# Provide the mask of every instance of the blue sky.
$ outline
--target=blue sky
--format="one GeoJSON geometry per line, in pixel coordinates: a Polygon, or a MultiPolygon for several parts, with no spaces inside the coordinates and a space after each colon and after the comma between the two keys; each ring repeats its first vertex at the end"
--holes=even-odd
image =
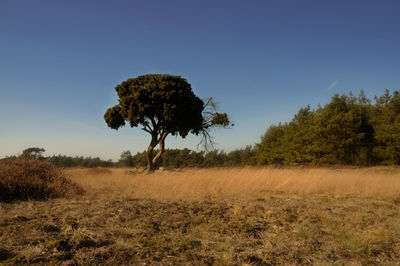
{"type": "MultiPolygon", "coordinates": [[[[0,8],[0,157],[20,153],[27,147],[44,147],[47,155],[56,154],[98,156],[104,159],[117,159],[123,150],[142,151],[147,147],[149,139],[146,133],[136,128],[124,128],[117,131],[108,129],[103,119],[105,110],[117,103],[114,87],[128,78],[148,73],[167,73],[184,76],[191,84],[196,94],[202,98],[213,96],[219,103],[220,110],[228,113],[235,124],[233,129],[214,131],[217,148],[227,151],[256,143],[269,126],[280,121],[289,121],[301,106],[326,104],[334,93],[358,92],[363,88],[369,97],[383,94],[385,89],[400,89],[400,1],[233,1],[120,1],[89,1],[1,0],[0,8]]],[[[195,149],[200,138],[192,136],[184,140],[170,136],[166,142],[167,148],[184,147],[195,149]]]]}

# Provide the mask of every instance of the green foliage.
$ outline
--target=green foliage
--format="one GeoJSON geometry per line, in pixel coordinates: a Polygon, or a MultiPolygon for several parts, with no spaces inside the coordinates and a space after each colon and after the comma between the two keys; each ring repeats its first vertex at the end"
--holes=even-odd
{"type": "Polygon", "coordinates": [[[384,164],[400,164],[400,95],[399,91],[394,91],[392,96],[387,89],[385,94],[379,98],[375,96],[376,106],[373,111],[374,116],[372,122],[374,124],[376,144],[373,149],[377,160],[382,162],[384,164]]]}
{"type": "Polygon", "coordinates": [[[208,152],[204,157],[204,160],[201,165],[203,167],[214,167],[223,166],[224,164],[224,160],[226,156],[226,154],[222,151],[216,150],[208,152]]]}
{"type": "Polygon", "coordinates": [[[220,113],[216,112],[212,117],[210,125],[214,125],[224,127],[226,127],[230,125],[230,122],[228,117],[226,113],[220,113]]]}
{"type": "Polygon", "coordinates": [[[119,166],[122,167],[130,167],[134,166],[134,162],[133,157],[130,151],[125,151],[121,153],[119,162],[118,163],[119,166]]]}
{"type": "Polygon", "coordinates": [[[284,142],[285,142],[285,135],[284,131],[287,129],[288,125],[284,125],[279,124],[276,126],[270,126],[262,138],[262,142],[258,145],[257,156],[257,164],[283,164],[285,161],[285,154],[289,154],[282,149],[285,148],[284,142]]]}
{"type": "Polygon", "coordinates": [[[257,163],[261,165],[268,164],[292,165],[305,164],[339,164],[362,165],[389,164],[400,164],[400,95],[397,90],[391,95],[388,90],[382,97],[375,97],[375,104],[371,104],[370,100],[366,98],[362,90],[358,97],[351,95],[334,95],[329,103],[312,111],[309,106],[300,109],[291,122],[270,126],[257,146],[257,163]]]}
{"type": "Polygon", "coordinates": [[[125,125],[125,121],[128,121],[131,127],[143,126],[145,130],[152,131],[158,133],[165,131],[173,135],[187,136],[189,132],[198,134],[202,128],[202,124],[203,101],[192,92],[191,85],[184,79],[178,76],[155,74],[149,74],[130,79],[123,82],[115,88],[119,98],[119,104],[107,110],[105,115],[105,119],[109,127],[116,129],[125,125]]]}

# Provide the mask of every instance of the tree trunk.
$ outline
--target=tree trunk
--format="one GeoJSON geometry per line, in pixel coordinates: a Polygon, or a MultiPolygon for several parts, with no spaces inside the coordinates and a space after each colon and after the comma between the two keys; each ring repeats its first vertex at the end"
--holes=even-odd
{"type": "Polygon", "coordinates": [[[158,142],[157,140],[157,136],[152,136],[152,139],[150,144],[147,150],[148,170],[150,173],[155,171],[156,169],[156,164],[165,150],[165,138],[166,138],[168,134],[167,132],[163,132],[158,142]],[[155,156],[153,156],[153,152],[154,148],[159,144],[160,148],[158,152],[155,156]]]}
{"type": "Polygon", "coordinates": [[[164,133],[163,132],[159,141],[159,147],[160,147],[159,151],[153,159],[153,165],[156,165],[157,162],[160,158],[163,153],[164,153],[165,149],[165,138],[166,138],[168,134],[169,133],[165,132],[164,133]]]}
{"type": "Polygon", "coordinates": [[[156,139],[153,135],[152,138],[151,142],[148,147],[147,151],[148,169],[148,170],[150,173],[154,171],[155,170],[155,166],[153,162],[153,152],[154,148],[157,144],[156,139]]]}

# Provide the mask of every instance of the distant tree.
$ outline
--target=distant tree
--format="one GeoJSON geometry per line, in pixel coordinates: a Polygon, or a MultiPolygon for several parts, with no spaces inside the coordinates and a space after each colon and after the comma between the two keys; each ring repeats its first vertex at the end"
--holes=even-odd
{"type": "Polygon", "coordinates": [[[240,164],[243,165],[256,165],[256,151],[251,145],[247,145],[244,149],[240,149],[240,154],[241,160],[240,164]]]}
{"type": "Polygon", "coordinates": [[[284,142],[286,134],[287,125],[279,123],[278,125],[271,125],[262,137],[261,142],[258,146],[257,153],[257,163],[261,165],[268,164],[277,165],[281,164],[285,164],[285,157],[287,154],[286,150],[286,146],[284,142]]]}
{"type": "Polygon", "coordinates": [[[59,167],[75,167],[79,166],[84,167],[112,167],[117,166],[111,161],[113,160],[104,161],[97,157],[96,158],[86,157],[87,158],[81,157],[74,157],[62,155],[54,155],[50,157],[45,158],[47,159],[46,160],[55,165],[59,167]]]}
{"type": "Polygon", "coordinates": [[[325,157],[329,157],[328,163],[334,163],[360,165],[368,164],[374,137],[374,130],[370,122],[369,114],[367,109],[367,105],[363,104],[359,104],[357,98],[350,94],[349,96],[343,95],[339,96],[337,94],[332,97],[331,102],[318,112],[316,116],[316,123],[318,126],[317,133],[325,144],[325,157]]]}
{"type": "Polygon", "coordinates": [[[130,167],[134,166],[133,156],[132,155],[130,151],[125,151],[121,153],[119,162],[119,166],[126,167],[130,167]]]}
{"type": "Polygon", "coordinates": [[[146,167],[147,165],[147,152],[145,151],[141,152],[137,152],[133,157],[133,163],[135,167],[146,167]]]}
{"type": "Polygon", "coordinates": [[[21,155],[22,158],[35,159],[42,159],[43,157],[42,155],[45,151],[45,149],[37,147],[31,147],[24,150],[21,155]]]}
{"type": "Polygon", "coordinates": [[[18,157],[14,155],[10,156],[6,156],[5,158],[0,159],[0,162],[4,161],[2,162],[7,162],[12,161],[18,159],[18,157]]]}
{"type": "Polygon", "coordinates": [[[180,136],[184,139],[189,133],[197,135],[202,134],[203,138],[203,142],[206,146],[210,140],[209,130],[213,127],[219,126],[226,127],[230,124],[229,119],[226,113],[217,113],[215,107],[211,98],[205,103],[193,93],[191,86],[183,77],[166,74],[149,74],[129,79],[116,86],[115,89],[119,98],[119,103],[106,111],[104,118],[108,126],[113,129],[117,129],[124,126],[127,121],[131,127],[139,127],[143,130],[151,135],[151,140],[147,150],[147,159],[149,171],[154,171],[157,162],[165,150],[165,140],[168,135],[180,136]],[[157,145],[159,146],[157,154],[153,154],[154,150],[157,145]]]}
{"type": "Polygon", "coordinates": [[[242,151],[240,150],[234,150],[226,154],[225,160],[224,162],[225,166],[239,166],[242,164],[242,160],[241,155],[242,151]]]}
{"type": "Polygon", "coordinates": [[[213,151],[208,152],[205,156],[201,166],[204,167],[219,167],[224,166],[225,163],[227,159],[226,160],[226,156],[225,152],[217,150],[213,150],[213,151]]]}

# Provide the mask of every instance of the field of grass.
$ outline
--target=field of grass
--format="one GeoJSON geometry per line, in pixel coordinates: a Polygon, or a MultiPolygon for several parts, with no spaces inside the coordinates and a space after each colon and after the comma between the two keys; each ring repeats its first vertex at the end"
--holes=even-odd
{"type": "Polygon", "coordinates": [[[358,265],[398,265],[400,261],[400,169],[391,167],[370,168],[298,168],[288,169],[256,168],[162,171],[151,174],[136,174],[129,169],[71,169],[66,171],[66,175],[85,189],[86,194],[66,199],[4,203],[0,204],[0,264],[48,264],[79,265],[103,264],[112,265],[122,264],[145,265],[273,265],[277,264],[358,265]]]}

